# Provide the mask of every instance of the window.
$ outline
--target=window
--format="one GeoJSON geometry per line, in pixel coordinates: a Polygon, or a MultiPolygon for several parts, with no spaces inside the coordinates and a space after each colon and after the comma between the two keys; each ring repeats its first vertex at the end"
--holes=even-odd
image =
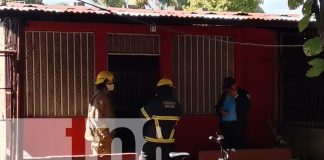
{"type": "Polygon", "coordinates": [[[88,102],[94,92],[94,82],[95,78],[94,71],[95,52],[94,40],[95,36],[94,33],[80,32],[44,32],[32,31],[25,33],[25,44],[26,56],[25,63],[25,88],[24,92],[25,104],[24,112],[26,117],[57,117],[84,116],[87,114],[88,102]]]}
{"type": "Polygon", "coordinates": [[[232,41],[232,37],[210,36],[205,35],[189,36],[180,35],[175,37],[173,47],[173,69],[174,79],[176,86],[176,94],[180,103],[183,107],[186,114],[209,114],[215,112],[214,107],[221,93],[222,80],[228,76],[233,76],[234,72],[234,45],[229,42],[232,41]]]}
{"type": "Polygon", "coordinates": [[[110,55],[137,56],[159,56],[160,54],[160,39],[159,35],[153,34],[136,34],[116,33],[110,33],[112,34],[108,34],[108,54],[110,55]]]}
{"type": "MultiPolygon", "coordinates": [[[[285,124],[289,124],[294,125],[312,127],[324,127],[324,75],[314,78],[308,78],[304,75],[309,68],[308,62],[314,57],[308,57],[304,54],[303,50],[300,46],[299,48],[282,48],[280,51],[281,90],[280,95],[281,108],[280,109],[281,122],[285,124]]],[[[306,38],[313,37],[317,32],[308,31],[303,33],[302,36],[300,33],[288,32],[281,33],[281,44],[303,44],[306,38]]]]}

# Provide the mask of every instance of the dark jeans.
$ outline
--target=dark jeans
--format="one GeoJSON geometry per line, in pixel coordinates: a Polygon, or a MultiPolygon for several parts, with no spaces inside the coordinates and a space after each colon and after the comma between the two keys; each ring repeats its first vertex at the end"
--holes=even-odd
{"type": "Polygon", "coordinates": [[[175,151],[175,144],[171,143],[172,144],[166,144],[154,143],[148,142],[144,144],[142,151],[147,155],[146,160],[156,160],[156,149],[160,147],[162,152],[162,160],[171,160],[170,156],[169,158],[169,153],[175,151]]]}
{"type": "Polygon", "coordinates": [[[244,144],[244,138],[245,134],[242,132],[244,132],[242,126],[241,126],[236,122],[223,122],[222,121],[221,126],[222,133],[224,137],[223,143],[223,147],[227,149],[232,148],[238,149],[243,148],[244,144]]]}

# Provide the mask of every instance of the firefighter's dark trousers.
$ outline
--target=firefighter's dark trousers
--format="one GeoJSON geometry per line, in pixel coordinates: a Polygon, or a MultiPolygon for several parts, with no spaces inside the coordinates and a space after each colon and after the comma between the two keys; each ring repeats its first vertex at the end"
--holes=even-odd
{"type": "Polygon", "coordinates": [[[175,144],[173,143],[169,144],[157,143],[147,142],[143,147],[142,152],[144,152],[145,158],[147,160],[155,160],[159,159],[164,160],[171,160],[170,156],[169,158],[169,153],[175,151],[175,144]],[[161,158],[157,158],[157,156],[161,156],[161,154],[156,154],[157,152],[156,152],[159,147],[161,151],[160,153],[162,152],[162,156],[161,158]]]}

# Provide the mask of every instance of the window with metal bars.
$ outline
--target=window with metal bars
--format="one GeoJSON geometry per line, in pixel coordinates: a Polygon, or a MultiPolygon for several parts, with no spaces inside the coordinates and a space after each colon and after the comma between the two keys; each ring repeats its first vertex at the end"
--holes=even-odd
{"type": "Polygon", "coordinates": [[[109,55],[124,55],[124,56],[128,55],[137,56],[159,56],[160,54],[160,39],[159,35],[153,34],[139,34],[117,33],[110,33],[106,36],[108,36],[108,51],[109,55]]]}
{"type": "MultiPolygon", "coordinates": [[[[320,128],[324,128],[324,76],[323,74],[318,77],[313,78],[309,78],[304,75],[310,67],[307,63],[315,57],[307,57],[304,53],[303,48],[280,48],[279,52],[280,72],[280,91],[279,95],[280,103],[280,117],[281,123],[291,125],[311,127],[320,128]]],[[[316,36],[317,33],[314,31],[306,31],[301,34],[297,32],[288,31],[280,33],[280,44],[290,45],[293,44],[303,44],[306,39],[316,36]]],[[[323,58],[322,53],[316,57],[323,58]]]]}
{"type": "Polygon", "coordinates": [[[26,57],[25,61],[24,100],[25,104],[24,111],[26,117],[61,117],[84,116],[87,114],[88,102],[94,92],[94,86],[95,74],[94,70],[95,54],[95,34],[88,32],[67,32],[37,31],[29,31],[25,33],[25,43],[26,57]]]}
{"type": "Polygon", "coordinates": [[[210,114],[215,112],[214,107],[222,91],[222,82],[225,77],[234,75],[234,46],[231,42],[233,37],[201,35],[179,35],[175,37],[173,45],[173,69],[174,79],[176,86],[176,94],[181,105],[183,106],[184,114],[210,114]]]}

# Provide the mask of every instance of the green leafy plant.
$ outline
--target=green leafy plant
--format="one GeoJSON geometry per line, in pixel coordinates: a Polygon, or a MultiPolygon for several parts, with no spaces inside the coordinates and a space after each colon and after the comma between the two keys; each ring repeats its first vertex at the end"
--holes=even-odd
{"type": "MultiPolygon", "coordinates": [[[[299,22],[298,25],[299,31],[302,32],[308,27],[310,23],[312,18],[315,17],[315,23],[318,33],[319,36],[309,39],[305,42],[303,47],[305,55],[308,56],[316,56],[323,55],[324,39],[324,0],[288,0],[288,4],[289,8],[293,10],[302,7],[302,11],[303,17],[299,22]]],[[[312,67],[307,71],[306,76],[312,78],[312,77],[316,77],[320,75],[324,72],[324,59],[322,58],[316,58],[312,60],[307,63],[312,67]]]]}
{"type": "Polygon", "coordinates": [[[143,9],[146,7],[144,6],[148,4],[148,0],[136,0],[136,4],[137,8],[143,9]]]}
{"type": "MultiPolygon", "coordinates": [[[[27,4],[43,4],[42,0],[21,0],[27,4]]],[[[8,2],[17,2],[17,0],[5,0],[7,1],[3,0],[1,1],[0,2],[5,2],[3,1],[8,2]]]]}
{"type": "Polygon", "coordinates": [[[40,4],[42,4],[42,0],[25,0],[25,3],[40,4]]]}
{"type": "Polygon", "coordinates": [[[263,0],[188,0],[188,4],[184,7],[186,10],[192,10],[190,11],[196,10],[199,8],[208,8],[208,10],[213,11],[223,11],[242,12],[263,12],[263,11],[259,5],[263,3],[263,0]]]}
{"type": "Polygon", "coordinates": [[[119,8],[123,7],[124,3],[125,4],[124,0],[91,0],[95,3],[103,6],[111,7],[115,7],[119,8]]]}

